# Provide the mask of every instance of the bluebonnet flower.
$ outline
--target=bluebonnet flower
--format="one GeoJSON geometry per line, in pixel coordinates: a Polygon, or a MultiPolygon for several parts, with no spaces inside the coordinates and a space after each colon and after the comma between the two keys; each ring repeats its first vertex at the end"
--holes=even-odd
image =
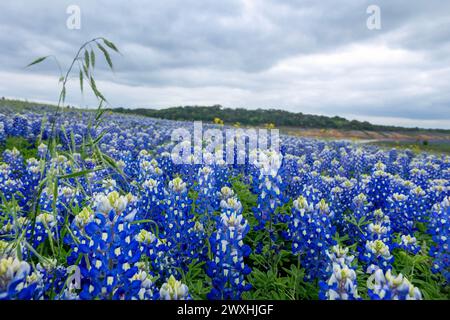
{"type": "Polygon", "coordinates": [[[98,212],[94,214],[92,210],[86,209],[80,212],[73,221],[74,231],[73,239],[65,238],[72,246],[74,255],[70,257],[70,261],[74,260],[76,254],[83,254],[79,266],[81,270],[82,281],[80,299],[88,299],[98,298],[105,299],[129,299],[138,293],[141,283],[133,277],[139,269],[134,264],[139,261],[141,254],[139,243],[135,240],[136,226],[129,224],[133,217],[133,213],[126,214],[127,204],[133,200],[131,195],[123,196],[114,191],[106,195],[101,194],[96,196],[94,206],[98,212]]]}
{"type": "Polygon", "coordinates": [[[344,193],[342,188],[338,186],[334,186],[330,191],[330,197],[329,195],[330,204],[330,209],[335,213],[333,221],[336,226],[337,226],[338,230],[342,230],[344,226],[344,215],[345,209],[344,202],[343,197],[344,199],[344,193]]]}
{"type": "Polygon", "coordinates": [[[24,169],[24,161],[23,157],[18,149],[14,147],[12,150],[7,149],[3,153],[3,161],[9,165],[9,177],[12,179],[17,179],[21,177],[23,173],[24,169]]]}
{"type": "Polygon", "coordinates": [[[161,153],[161,157],[159,159],[159,163],[161,170],[162,168],[163,173],[167,179],[172,179],[173,175],[173,169],[174,171],[173,164],[173,163],[170,157],[171,157],[169,152],[164,151],[164,152],[161,153]]]}
{"type": "Polygon", "coordinates": [[[195,223],[193,214],[191,211],[191,205],[192,201],[188,196],[188,190],[185,181],[178,177],[170,181],[166,195],[164,209],[165,207],[165,215],[162,226],[162,236],[165,240],[168,249],[167,253],[173,261],[172,266],[166,271],[170,274],[177,274],[176,268],[181,268],[186,271],[188,265],[201,253],[203,242],[199,242],[199,232],[202,233],[202,228],[195,229],[195,223]]]}
{"type": "Polygon", "coordinates": [[[6,163],[0,163],[0,183],[2,183],[2,185],[5,181],[9,179],[10,171],[10,166],[6,163]]]}
{"type": "Polygon", "coordinates": [[[346,174],[345,170],[343,166],[340,161],[336,158],[335,158],[331,161],[330,174],[333,176],[345,176],[346,174]]]}
{"type": "Polygon", "coordinates": [[[25,261],[20,261],[18,258],[10,256],[2,256],[0,259],[0,300],[11,300],[15,299],[28,300],[32,299],[37,300],[42,297],[41,279],[38,273],[32,271],[30,265],[25,261]]]}
{"type": "Polygon", "coordinates": [[[159,274],[164,274],[164,268],[167,267],[165,259],[166,258],[165,253],[167,247],[165,244],[165,240],[162,241],[156,237],[153,233],[148,231],[142,228],[137,235],[136,233],[135,240],[140,244],[140,251],[147,257],[148,257],[152,268],[159,274]]]}
{"type": "Polygon", "coordinates": [[[57,261],[52,259],[36,265],[36,269],[40,276],[42,280],[42,286],[43,296],[45,299],[49,299],[60,296],[66,282],[67,278],[67,269],[63,266],[57,264],[57,261]]]}
{"type": "Polygon", "coordinates": [[[6,239],[7,241],[10,240],[16,239],[21,232],[28,227],[28,220],[26,217],[9,215],[7,219],[4,220],[2,226],[0,230],[0,235],[2,235],[2,238],[6,239]]]}
{"type": "Polygon", "coordinates": [[[151,178],[155,178],[162,174],[162,172],[156,159],[152,159],[146,150],[143,150],[139,152],[138,163],[139,167],[134,169],[134,176],[137,176],[139,181],[144,181],[151,178]]]}
{"type": "Polygon", "coordinates": [[[366,230],[364,234],[364,240],[368,241],[380,240],[387,244],[390,244],[392,240],[392,236],[391,225],[389,216],[385,215],[381,209],[378,209],[369,215],[368,214],[368,219],[371,219],[371,222],[366,226],[366,230]]]}
{"type": "Polygon", "coordinates": [[[235,193],[234,192],[230,187],[226,186],[225,186],[221,188],[220,191],[217,192],[217,197],[218,197],[220,201],[225,201],[225,202],[230,198],[234,197],[235,193]]]}
{"type": "Polygon", "coordinates": [[[160,299],[163,300],[191,300],[191,299],[188,288],[186,285],[175,279],[175,278],[172,274],[167,281],[161,287],[159,291],[160,299]]]}
{"type": "Polygon", "coordinates": [[[109,178],[105,179],[102,179],[101,184],[101,189],[103,193],[109,193],[115,191],[119,191],[118,185],[116,180],[109,178]]]}
{"type": "Polygon", "coordinates": [[[136,281],[140,282],[140,286],[139,290],[136,295],[132,297],[133,299],[144,300],[155,300],[159,298],[159,293],[156,289],[154,281],[154,277],[152,276],[144,270],[139,270],[131,279],[132,282],[136,281]]]}
{"type": "Polygon", "coordinates": [[[223,210],[229,210],[234,211],[238,213],[241,213],[243,208],[241,203],[237,198],[236,196],[233,196],[228,198],[220,200],[220,208],[223,210]]]}
{"type": "Polygon", "coordinates": [[[195,189],[199,193],[196,202],[196,211],[200,213],[201,219],[204,224],[210,221],[212,216],[213,212],[218,209],[219,205],[219,201],[215,196],[217,192],[217,186],[213,169],[208,166],[204,166],[206,167],[200,168],[198,173],[199,177],[198,184],[195,189]]]}
{"type": "Polygon", "coordinates": [[[397,162],[400,168],[398,169],[399,173],[402,177],[408,178],[409,176],[410,165],[412,161],[413,157],[413,154],[407,151],[405,151],[405,152],[399,155],[396,162],[397,162]]]}
{"type": "Polygon", "coordinates": [[[57,221],[57,217],[51,213],[46,212],[39,214],[36,218],[35,225],[29,225],[26,232],[27,237],[30,238],[34,230],[34,235],[32,241],[34,247],[36,247],[42,243],[51,236],[53,242],[55,240],[57,231],[58,233],[57,221]]]}
{"type": "MultiPolygon", "coordinates": [[[[260,174],[258,180],[259,181],[257,206],[253,210],[255,218],[258,220],[258,224],[253,228],[256,230],[267,230],[274,246],[276,237],[274,230],[274,225],[279,222],[280,218],[277,209],[282,206],[287,202],[284,192],[285,186],[280,172],[278,172],[282,163],[282,157],[280,153],[268,151],[270,152],[259,152],[260,160],[259,166],[260,174]]],[[[274,247],[270,249],[276,249],[274,247]]]]}
{"type": "Polygon", "coordinates": [[[371,179],[367,187],[368,191],[367,190],[368,200],[373,205],[374,209],[385,208],[386,206],[387,197],[390,193],[391,185],[391,175],[385,171],[386,165],[380,162],[378,162],[374,167],[374,171],[372,174],[371,179]]]}
{"type": "Polygon", "coordinates": [[[139,210],[138,215],[140,219],[149,219],[154,221],[161,226],[162,222],[163,216],[164,190],[163,180],[150,178],[145,180],[142,184],[142,191],[139,206],[139,210]]]}
{"type": "Polygon", "coordinates": [[[214,178],[216,182],[216,188],[219,189],[223,186],[229,184],[230,174],[227,163],[223,160],[219,160],[215,162],[213,166],[214,178]]]}
{"type": "Polygon", "coordinates": [[[85,207],[78,213],[72,221],[70,227],[70,231],[64,238],[64,243],[72,246],[72,249],[67,257],[67,261],[69,265],[73,265],[77,260],[81,254],[84,254],[88,252],[88,250],[85,245],[90,242],[88,235],[86,234],[85,227],[89,224],[94,221],[95,216],[93,210],[88,207],[85,207]]]}
{"type": "Polygon", "coordinates": [[[26,190],[26,195],[28,195],[32,193],[38,185],[42,177],[41,176],[41,172],[43,165],[43,163],[39,161],[34,158],[31,158],[26,160],[26,170],[22,179],[24,190],[26,190]]]}
{"type": "Polygon", "coordinates": [[[412,189],[414,189],[416,186],[412,181],[405,179],[398,175],[397,175],[392,178],[392,186],[391,195],[395,194],[395,193],[404,195],[408,195],[412,189]]]}
{"type": "Polygon", "coordinates": [[[47,157],[48,146],[46,144],[42,143],[38,146],[37,151],[39,152],[37,153],[39,158],[42,159],[46,159],[47,157]]]}
{"type": "Polygon", "coordinates": [[[328,281],[319,281],[320,290],[319,295],[320,299],[333,300],[351,300],[360,299],[357,289],[357,284],[355,268],[351,266],[354,259],[354,255],[348,255],[348,248],[344,248],[338,245],[336,245],[327,250],[327,255],[329,259],[329,265],[327,268],[327,273],[330,274],[328,281]]]}
{"type": "Polygon", "coordinates": [[[19,179],[6,178],[0,185],[3,194],[7,201],[14,199],[18,201],[20,205],[24,205],[25,199],[23,195],[24,188],[23,187],[22,181],[19,179]]]}
{"type": "Polygon", "coordinates": [[[48,188],[44,189],[41,195],[40,202],[41,211],[54,212],[55,214],[54,205],[58,214],[58,219],[60,223],[71,213],[72,209],[76,207],[80,207],[83,199],[82,193],[76,188],[70,186],[66,186],[60,185],[58,188],[57,197],[54,202],[54,198],[53,191],[48,188]]]}
{"type": "Polygon", "coordinates": [[[372,203],[368,202],[366,195],[361,192],[359,195],[353,198],[350,208],[351,212],[350,214],[353,222],[349,222],[351,221],[345,218],[347,217],[344,215],[344,219],[345,221],[343,231],[344,232],[349,235],[350,238],[360,241],[364,239],[364,231],[355,224],[362,220],[366,220],[372,207],[372,203]]]}
{"type": "Polygon", "coordinates": [[[196,180],[196,174],[201,166],[201,165],[196,163],[201,163],[200,161],[195,158],[194,154],[187,156],[183,163],[175,165],[175,170],[183,180],[186,184],[188,188],[192,187],[192,186],[196,180]]]}
{"type": "Polygon", "coordinates": [[[305,246],[304,239],[307,235],[307,230],[303,228],[305,221],[309,220],[308,216],[313,210],[313,206],[307,202],[306,198],[300,195],[293,203],[293,209],[289,225],[288,235],[292,242],[292,252],[295,254],[302,254],[305,250],[305,246]]]}
{"type": "Polygon", "coordinates": [[[305,156],[299,157],[295,157],[291,158],[290,155],[285,155],[284,160],[286,161],[285,166],[285,173],[289,174],[292,178],[286,178],[286,192],[288,196],[296,198],[300,195],[304,185],[307,184],[309,168],[308,164],[305,163],[305,156]]]}
{"type": "Polygon", "coordinates": [[[404,194],[394,193],[389,199],[389,215],[392,225],[393,231],[395,232],[412,233],[414,223],[412,214],[410,212],[408,204],[408,196],[404,194]]]}
{"type": "Polygon", "coordinates": [[[250,254],[250,247],[244,244],[243,239],[250,229],[248,224],[241,214],[231,209],[223,211],[217,224],[217,231],[211,236],[210,243],[214,256],[214,260],[209,262],[207,268],[207,273],[212,279],[213,288],[208,295],[208,299],[230,299],[235,300],[240,299],[242,292],[250,290],[251,285],[245,281],[245,276],[251,272],[250,268],[244,263],[244,258],[250,254]]]}
{"type": "Polygon", "coordinates": [[[326,283],[322,283],[321,289],[326,292],[321,295],[321,299],[334,300],[351,300],[360,299],[357,291],[356,276],[355,270],[351,268],[346,265],[342,266],[339,264],[333,263],[333,272],[331,276],[326,283]]]}
{"type": "Polygon", "coordinates": [[[55,156],[55,157],[50,159],[49,168],[50,166],[49,170],[53,169],[53,172],[55,172],[59,174],[67,174],[71,173],[72,169],[71,166],[72,164],[70,160],[68,160],[66,156],[60,154],[55,156]]]}
{"type": "Polygon", "coordinates": [[[445,179],[437,179],[433,180],[430,180],[429,183],[430,185],[427,192],[428,198],[429,203],[431,203],[435,204],[439,202],[442,202],[445,198],[450,192],[450,181],[449,181],[445,179]]]}
{"type": "Polygon", "coordinates": [[[371,299],[376,300],[421,300],[422,296],[420,290],[414,286],[401,274],[397,276],[393,276],[390,269],[385,272],[381,269],[377,269],[367,281],[368,293],[371,299]]]}
{"type": "Polygon", "coordinates": [[[425,222],[425,216],[427,212],[431,207],[428,203],[427,195],[425,191],[419,186],[411,190],[408,200],[409,204],[409,211],[412,218],[413,222],[425,222]]]}
{"type": "Polygon", "coordinates": [[[400,239],[400,243],[396,244],[395,247],[402,249],[410,253],[415,255],[419,252],[421,248],[419,244],[418,245],[417,240],[414,236],[408,235],[401,235],[400,239]]]}
{"type": "Polygon", "coordinates": [[[291,221],[289,223],[289,235],[291,236],[293,253],[301,255],[302,266],[306,269],[305,279],[310,280],[317,278],[321,279],[326,277],[327,258],[327,250],[336,243],[332,238],[335,232],[335,227],[330,223],[333,216],[333,212],[331,212],[327,203],[323,199],[314,206],[308,203],[305,197],[300,196],[294,203],[291,221]]]}
{"type": "Polygon", "coordinates": [[[358,148],[353,154],[353,159],[345,163],[348,165],[352,164],[353,166],[354,175],[359,179],[359,178],[363,176],[361,175],[367,171],[368,164],[367,163],[366,155],[361,148],[358,148]]]}
{"type": "MultiPolygon", "coordinates": [[[[353,254],[349,254],[349,248],[343,247],[340,245],[334,245],[328,250],[327,251],[327,256],[331,263],[336,263],[342,266],[346,265],[350,267],[353,263],[355,258],[353,254]]],[[[331,269],[327,268],[328,271],[331,271],[331,269]]]]}
{"type": "Polygon", "coordinates": [[[435,205],[430,216],[429,227],[429,232],[432,236],[434,244],[430,247],[430,255],[433,259],[432,271],[435,273],[441,273],[449,284],[450,282],[450,210],[450,197],[446,197],[442,202],[435,205]]]}
{"type": "Polygon", "coordinates": [[[376,240],[372,241],[367,241],[365,247],[361,249],[360,260],[368,267],[366,272],[371,273],[371,271],[380,268],[385,271],[391,268],[394,258],[391,253],[389,245],[381,240],[376,240]]]}
{"type": "Polygon", "coordinates": [[[29,129],[28,120],[25,116],[18,114],[16,114],[13,118],[13,122],[11,127],[9,131],[9,134],[13,136],[27,137],[29,129]]]}
{"type": "Polygon", "coordinates": [[[409,174],[411,182],[420,187],[425,186],[427,181],[429,177],[428,172],[424,169],[422,169],[415,167],[411,169],[409,174]]]}
{"type": "Polygon", "coordinates": [[[123,214],[126,210],[128,206],[131,202],[135,201],[135,198],[130,193],[124,196],[120,195],[117,191],[113,191],[106,194],[101,193],[94,196],[94,208],[99,212],[106,216],[113,212],[119,216],[123,214]]]}

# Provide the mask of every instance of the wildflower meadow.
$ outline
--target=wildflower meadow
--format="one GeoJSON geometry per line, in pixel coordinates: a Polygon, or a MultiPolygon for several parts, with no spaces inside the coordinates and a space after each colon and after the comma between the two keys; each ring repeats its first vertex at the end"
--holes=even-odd
{"type": "Polygon", "coordinates": [[[341,300],[392,300],[449,299],[450,183],[450,156],[441,154],[418,153],[401,149],[387,149],[344,141],[324,141],[279,134],[279,150],[249,146],[249,139],[243,139],[244,154],[236,142],[225,139],[225,131],[231,127],[217,121],[204,127],[222,135],[227,152],[207,135],[203,135],[199,144],[174,139],[174,131],[179,130],[194,135],[194,123],[112,113],[105,108],[107,100],[96,86],[93,74],[99,53],[112,68],[111,53],[119,52],[114,44],[103,38],[97,38],[81,47],[67,73],[62,75],[59,107],[21,110],[12,108],[0,110],[0,299],[90,300],[97,299],[152,300],[230,299],[287,300],[310,299],[341,300]],[[79,79],[81,90],[90,89],[99,99],[97,111],[63,108],[69,76],[74,74],[79,79]],[[173,152],[181,145],[185,161],[174,161],[173,152]]]}

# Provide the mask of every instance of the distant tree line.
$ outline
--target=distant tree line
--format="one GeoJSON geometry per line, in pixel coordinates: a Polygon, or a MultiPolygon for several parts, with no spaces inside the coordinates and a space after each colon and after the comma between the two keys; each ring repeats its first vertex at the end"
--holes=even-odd
{"type": "MultiPolygon", "coordinates": [[[[115,113],[133,114],[163,119],[212,122],[218,119],[228,125],[239,123],[240,125],[259,126],[275,125],[277,127],[292,127],[326,129],[357,130],[368,131],[425,132],[450,133],[450,130],[440,129],[432,129],[410,128],[391,126],[374,125],[366,121],[349,120],[337,116],[331,117],[291,112],[277,109],[260,109],[252,110],[241,108],[225,108],[220,105],[214,105],[212,106],[181,106],[162,109],[155,109],[139,108],[135,109],[123,108],[114,108],[108,109],[115,113]]],[[[0,111],[10,109],[18,111],[43,111],[49,108],[55,108],[56,106],[48,104],[9,99],[2,97],[0,100],[0,111]]],[[[67,109],[77,109],[72,106],[66,106],[67,109]]],[[[83,109],[84,112],[89,109],[83,109]]]]}
{"type": "Polygon", "coordinates": [[[213,106],[182,106],[156,110],[156,109],[139,108],[135,109],[118,108],[110,109],[114,112],[141,115],[150,117],[174,120],[182,120],[212,122],[217,118],[223,120],[225,124],[231,125],[235,123],[252,126],[265,125],[271,123],[278,127],[290,127],[351,130],[376,131],[422,131],[449,132],[449,130],[445,130],[437,129],[429,130],[417,128],[410,128],[391,126],[374,125],[366,121],[349,120],[337,116],[331,117],[298,113],[275,109],[260,109],[252,110],[240,108],[224,108],[218,104],[213,106]]]}

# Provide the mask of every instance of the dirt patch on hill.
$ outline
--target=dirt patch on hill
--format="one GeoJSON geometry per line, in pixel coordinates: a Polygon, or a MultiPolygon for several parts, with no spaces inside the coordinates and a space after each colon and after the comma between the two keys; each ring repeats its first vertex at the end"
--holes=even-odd
{"type": "Polygon", "coordinates": [[[437,141],[450,142],[450,134],[422,132],[419,131],[415,132],[383,132],[351,130],[323,129],[315,129],[293,128],[284,127],[280,129],[282,133],[295,136],[325,139],[344,139],[367,140],[405,141],[437,141]]]}

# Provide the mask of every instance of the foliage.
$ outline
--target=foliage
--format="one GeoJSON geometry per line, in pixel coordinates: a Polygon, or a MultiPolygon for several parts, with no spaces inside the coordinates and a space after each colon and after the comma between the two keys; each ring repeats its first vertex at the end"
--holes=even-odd
{"type": "MultiPolygon", "coordinates": [[[[112,109],[113,112],[142,115],[150,117],[177,120],[215,122],[217,118],[225,123],[230,124],[239,123],[239,124],[255,126],[265,126],[269,128],[284,126],[288,127],[317,128],[353,130],[384,131],[418,131],[420,128],[408,128],[393,126],[374,125],[366,121],[348,120],[339,116],[332,117],[313,115],[300,113],[294,113],[282,110],[274,109],[260,109],[252,110],[241,108],[225,108],[219,105],[212,106],[182,106],[163,109],[137,108],[133,109],[119,108],[112,109]]],[[[450,131],[441,129],[431,130],[422,129],[419,131],[430,131],[447,133],[450,131]]]]}

